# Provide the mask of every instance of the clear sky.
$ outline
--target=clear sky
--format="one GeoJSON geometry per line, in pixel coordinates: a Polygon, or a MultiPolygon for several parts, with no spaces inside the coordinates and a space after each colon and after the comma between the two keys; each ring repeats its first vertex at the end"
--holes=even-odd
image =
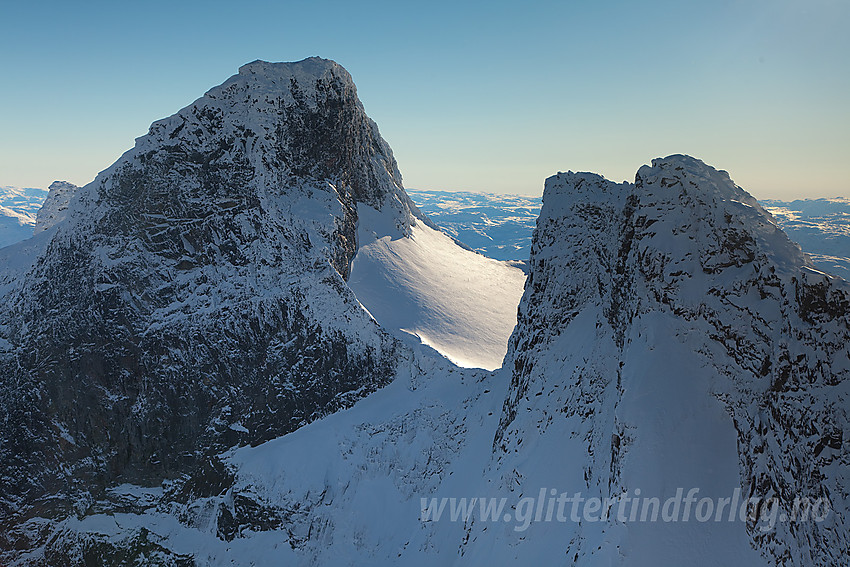
{"type": "Polygon", "coordinates": [[[0,185],[45,187],[56,178],[84,184],[113,162],[156,119],[175,113],[251,60],[292,61],[315,55],[337,60],[351,72],[364,105],[393,149],[408,188],[540,194],[544,178],[560,170],[595,171],[615,180],[632,179],[637,168],[657,156],[686,152],[727,171],[756,197],[850,196],[850,4],[847,0],[616,0],[541,2],[410,2],[252,1],[29,2],[0,0],[0,185]]]}

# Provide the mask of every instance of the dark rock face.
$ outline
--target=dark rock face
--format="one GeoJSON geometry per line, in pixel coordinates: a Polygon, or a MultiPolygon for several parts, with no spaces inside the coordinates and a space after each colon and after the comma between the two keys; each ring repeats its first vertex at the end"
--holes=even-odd
{"type": "MultiPolygon", "coordinates": [[[[628,452],[642,430],[632,428],[617,410],[629,391],[653,377],[634,371],[636,349],[666,349],[668,344],[687,344],[692,351],[690,369],[709,368],[712,383],[705,386],[730,417],[736,431],[741,489],[745,495],[778,499],[782,513],[792,518],[796,497],[828,499],[832,512],[825,522],[784,523],[768,533],[747,525],[752,544],[773,563],[785,565],[836,565],[850,553],[847,496],[850,487],[848,447],[850,388],[850,290],[845,281],[818,273],[753,198],[731,182],[728,175],[687,156],[672,156],[639,170],[635,184],[615,184],[592,174],[561,174],[549,179],[531,253],[531,269],[505,365],[512,364],[511,385],[493,445],[498,454],[509,454],[538,432],[524,421],[546,428],[527,417],[534,406],[532,392],[542,391],[561,359],[559,336],[578,316],[592,314],[585,324],[599,337],[593,350],[584,351],[559,385],[570,393],[562,414],[576,422],[574,435],[583,435],[589,447],[584,481],[613,494],[629,484],[628,452]],[[667,334],[647,343],[646,334],[661,319],[667,334]]],[[[698,380],[688,375],[677,380],[698,380]]],[[[676,463],[663,463],[673,471],[676,463]]]]}
{"type": "Polygon", "coordinates": [[[1,298],[4,316],[0,330],[0,542],[0,550],[28,546],[28,539],[12,528],[33,515],[58,518],[82,512],[112,483],[158,484],[163,478],[198,473],[210,456],[234,444],[261,443],[345,406],[393,379],[404,348],[369,319],[344,282],[356,249],[357,204],[383,209],[403,226],[416,211],[404,194],[393,156],[359,102],[350,76],[336,63],[315,58],[292,64],[255,63],[174,116],[154,123],[148,135],[91,184],[78,190],[50,242],[16,290],[1,298]]]}

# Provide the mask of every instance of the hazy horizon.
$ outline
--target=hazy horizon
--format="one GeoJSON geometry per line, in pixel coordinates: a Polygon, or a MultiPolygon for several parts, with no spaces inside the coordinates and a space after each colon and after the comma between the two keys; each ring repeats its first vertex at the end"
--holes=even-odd
{"type": "Polygon", "coordinates": [[[40,3],[5,6],[0,45],[6,88],[0,92],[0,185],[43,188],[57,178],[84,185],[115,161],[153,121],[171,115],[235,73],[240,65],[253,60],[292,61],[315,55],[336,60],[351,72],[364,105],[393,149],[408,188],[539,195],[546,177],[565,170],[592,171],[617,181],[632,180],[637,169],[657,157],[684,152],[728,172],[738,184],[761,200],[850,196],[849,79],[844,58],[850,50],[850,5],[835,0],[686,3],[657,0],[639,5],[618,0],[591,4],[543,3],[517,8],[513,3],[497,2],[475,7],[439,2],[423,7],[382,3],[237,6],[223,3],[149,3],[138,5],[40,3]]]}

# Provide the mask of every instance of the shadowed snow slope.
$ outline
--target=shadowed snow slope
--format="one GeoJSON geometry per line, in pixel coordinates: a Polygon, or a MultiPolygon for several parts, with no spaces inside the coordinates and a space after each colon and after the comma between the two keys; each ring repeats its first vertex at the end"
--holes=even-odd
{"type": "Polygon", "coordinates": [[[410,236],[404,236],[393,227],[385,225],[384,217],[368,206],[361,206],[359,212],[358,240],[359,249],[353,263],[349,285],[367,310],[385,328],[413,335],[460,366],[493,369],[500,367],[507,349],[507,342],[516,322],[517,305],[522,294],[525,275],[521,270],[463,248],[447,235],[419,221],[412,227],[410,236]]]}
{"type": "MultiPolygon", "coordinates": [[[[848,391],[850,374],[847,283],[813,270],[804,254],[774,225],[771,217],[724,173],[688,156],[671,156],[640,169],[634,184],[615,184],[593,174],[565,173],[549,178],[530,256],[530,272],[503,368],[495,373],[456,368],[417,345],[395,369],[395,380],[349,407],[264,444],[221,451],[212,490],[177,493],[170,485],[111,485],[102,508],[57,522],[53,530],[81,541],[146,552],[164,565],[400,565],[760,566],[808,567],[845,565],[848,554],[848,391]],[[733,498],[770,498],[778,519],[774,525],[743,519],[733,498]],[[797,496],[826,499],[830,513],[818,520],[788,522],[797,496]],[[680,489],[698,499],[661,513],[680,489]],[[629,503],[637,496],[658,500],[656,505],[629,503]]],[[[475,272],[481,280],[498,279],[474,262],[458,270],[459,253],[416,221],[396,234],[391,217],[374,214],[358,205],[359,250],[352,271],[361,299],[400,326],[407,309],[433,313],[464,303],[450,298],[461,289],[448,275],[475,272]],[[444,285],[444,298],[423,288],[444,285]],[[446,273],[431,267],[434,258],[441,259],[446,273]],[[407,277],[396,286],[382,282],[407,277]]]]}
{"type": "MultiPolygon", "coordinates": [[[[51,227],[0,254],[0,412],[0,565],[10,562],[2,553],[35,548],[45,540],[41,524],[101,498],[106,486],[133,483],[155,486],[169,478],[206,478],[209,457],[232,445],[261,443],[339,409],[391,381],[412,355],[366,313],[345,283],[356,249],[357,205],[378,210],[402,235],[418,214],[401,187],[401,178],[390,149],[363,108],[350,75],[334,61],[312,58],[294,63],[253,62],[173,116],[155,122],[136,145],[85,187],[54,186],[38,224],[51,227]]],[[[73,536],[52,539],[51,564],[84,564],[85,545],[73,536]]],[[[108,552],[99,552],[98,564],[109,564],[108,552]]]]}
{"type": "MultiPolygon", "coordinates": [[[[236,446],[262,444],[345,407],[400,377],[415,382],[426,367],[439,376],[464,372],[421,345],[410,348],[380,326],[347,285],[359,242],[367,246],[362,261],[374,250],[375,293],[362,299],[379,319],[417,334],[467,364],[499,366],[514,322],[523,274],[468,251],[436,230],[407,197],[391,150],[363,109],[349,73],[332,61],[314,58],[294,63],[253,62],[173,116],[155,122],[127,153],[84,188],[55,184],[38,220],[43,231],[0,252],[0,429],[0,564],[168,564],[169,550],[151,548],[147,535],[123,532],[135,541],[104,539],[71,529],[75,519],[123,511],[129,485],[144,486],[143,501],[150,503],[164,483],[174,483],[164,498],[189,501],[201,494],[220,494],[233,478],[218,456],[236,446]]],[[[242,511],[230,521],[216,513],[210,517],[226,541],[232,540],[243,522],[242,511]]],[[[261,529],[272,529],[260,509],[246,514],[261,529]]],[[[168,525],[157,521],[156,534],[168,525]]]]}

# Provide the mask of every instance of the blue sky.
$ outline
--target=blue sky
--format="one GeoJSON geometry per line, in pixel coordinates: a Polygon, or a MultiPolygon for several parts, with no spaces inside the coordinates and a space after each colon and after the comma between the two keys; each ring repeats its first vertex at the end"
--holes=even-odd
{"type": "Polygon", "coordinates": [[[113,162],[155,120],[174,113],[252,60],[291,61],[314,55],[335,59],[352,73],[364,105],[394,150],[408,188],[540,194],[545,177],[567,169],[599,172],[614,180],[632,179],[637,168],[657,156],[686,152],[729,172],[738,183],[758,197],[850,196],[850,3],[845,0],[773,0],[537,2],[523,6],[516,2],[211,2],[0,2],[0,185],[45,186],[56,178],[84,184],[113,162]]]}

